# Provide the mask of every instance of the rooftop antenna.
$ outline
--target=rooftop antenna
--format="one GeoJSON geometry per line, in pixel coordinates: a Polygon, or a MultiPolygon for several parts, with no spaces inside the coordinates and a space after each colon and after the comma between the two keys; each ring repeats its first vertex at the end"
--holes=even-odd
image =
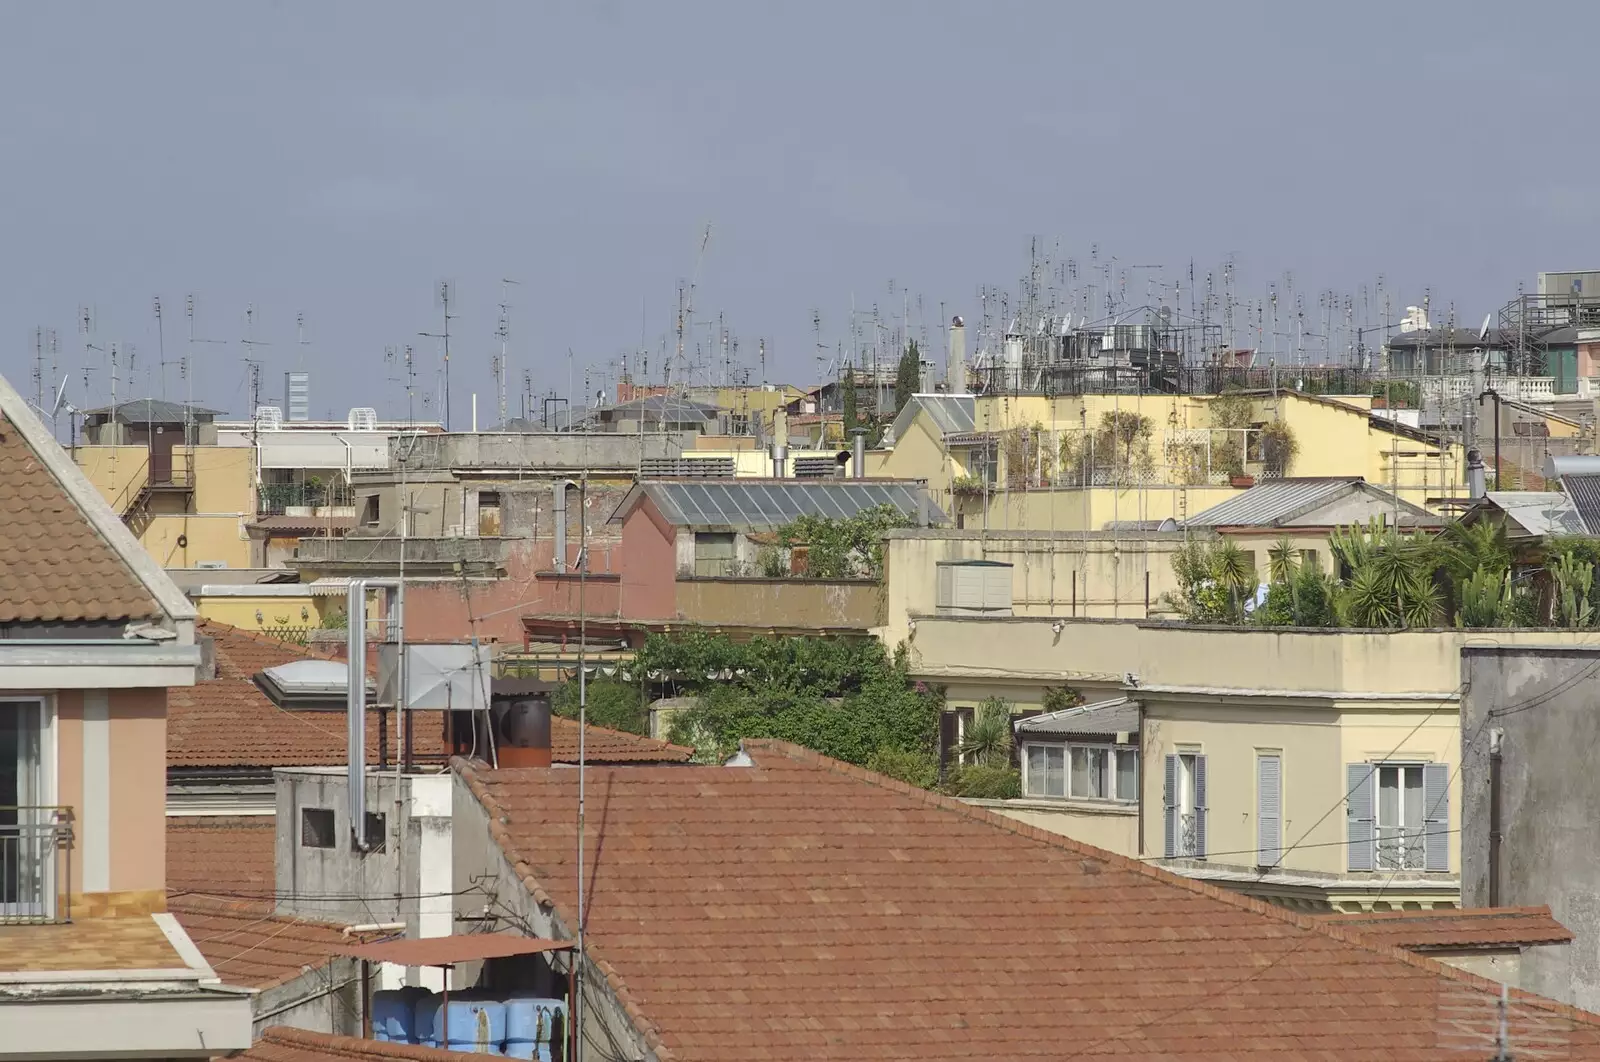
{"type": "Polygon", "coordinates": [[[256,312],[253,304],[248,304],[245,312],[246,334],[240,343],[245,349],[243,360],[247,368],[250,387],[250,402],[251,445],[253,464],[253,483],[258,487],[261,481],[259,448],[257,435],[259,420],[257,413],[260,402],[260,379],[261,363],[256,354],[256,347],[271,345],[266,341],[255,340],[255,328],[256,312]]]}
{"type": "Polygon", "coordinates": [[[35,326],[32,338],[34,357],[34,367],[32,373],[32,378],[35,390],[34,403],[35,409],[43,410],[45,397],[44,388],[45,329],[41,326],[35,326]]]}
{"type": "Polygon", "coordinates": [[[493,367],[497,390],[498,402],[499,424],[503,429],[507,420],[507,381],[509,374],[509,356],[510,316],[509,287],[519,283],[515,280],[501,278],[502,290],[499,308],[500,312],[496,332],[501,341],[501,350],[498,358],[493,367]]]}
{"type": "Polygon", "coordinates": [[[447,280],[441,280],[436,286],[436,302],[442,309],[443,331],[439,333],[419,332],[420,337],[441,339],[443,343],[443,362],[442,379],[444,414],[443,418],[445,431],[451,431],[450,366],[449,340],[450,336],[450,321],[456,316],[451,314],[450,309],[455,296],[453,283],[447,280]]]}
{"type": "Polygon", "coordinates": [[[189,404],[193,404],[194,398],[196,367],[193,363],[193,348],[195,344],[226,345],[226,340],[200,338],[195,335],[197,314],[195,296],[191,293],[186,296],[185,307],[187,322],[187,332],[186,351],[180,362],[180,374],[185,380],[189,404]]]}
{"type": "MultiPolygon", "coordinates": [[[[686,288],[680,281],[678,313],[676,324],[676,360],[682,370],[685,354],[685,333],[686,325],[692,328],[693,303],[697,280],[712,231],[712,225],[708,222],[704,229],[697,254],[694,268],[686,288]]],[[[663,381],[664,385],[670,388],[673,363],[670,361],[665,364],[663,381]]]]}
{"type": "Polygon", "coordinates": [[[153,310],[157,330],[158,342],[158,361],[160,377],[159,397],[165,400],[167,396],[166,389],[168,363],[165,358],[164,341],[164,322],[160,295],[155,295],[152,300],[153,310]]]}
{"type": "Polygon", "coordinates": [[[303,312],[297,312],[296,320],[297,332],[296,344],[300,351],[297,361],[298,367],[303,368],[305,360],[305,348],[311,344],[305,337],[305,324],[303,312]]]}

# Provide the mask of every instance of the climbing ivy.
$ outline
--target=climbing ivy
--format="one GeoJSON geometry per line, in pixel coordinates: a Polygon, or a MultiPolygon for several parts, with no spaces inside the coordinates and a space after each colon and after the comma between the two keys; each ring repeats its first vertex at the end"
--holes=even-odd
{"type": "Polygon", "coordinates": [[[652,636],[638,653],[636,668],[677,695],[693,697],[693,706],[674,715],[670,740],[694,746],[702,760],[719,761],[734,753],[741,738],[774,738],[790,741],[847,762],[866,766],[877,753],[881,763],[890,752],[931,754],[937,740],[939,693],[909,679],[903,650],[890,655],[875,639],[759,638],[739,643],[722,634],[690,633],[652,636]]]}

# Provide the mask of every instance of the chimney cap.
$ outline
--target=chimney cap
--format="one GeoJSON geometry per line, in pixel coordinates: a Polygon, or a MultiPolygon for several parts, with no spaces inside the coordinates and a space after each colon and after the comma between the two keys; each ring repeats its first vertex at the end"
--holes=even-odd
{"type": "Polygon", "coordinates": [[[962,317],[958,315],[952,318],[951,325],[953,327],[964,327],[964,322],[962,317]]]}

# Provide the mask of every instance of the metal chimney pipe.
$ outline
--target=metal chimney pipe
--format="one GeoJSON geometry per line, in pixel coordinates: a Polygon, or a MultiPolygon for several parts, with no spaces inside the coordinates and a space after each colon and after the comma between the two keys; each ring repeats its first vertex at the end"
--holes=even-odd
{"type": "Polygon", "coordinates": [[[865,429],[857,428],[852,430],[853,439],[852,444],[852,457],[853,461],[852,474],[854,479],[865,479],[864,461],[865,457],[865,429]]]}
{"type": "Polygon", "coordinates": [[[1470,448],[1467,453],[1467,463],[1466,472],[1469,497],[1475,500],[1482,498],[1486,494],[1485,470],[1480,451],[1476,448],[1470,448]]]}
{"type": "Polygon", "coordinates": [[[772,477],[776,479],[784,479],[787,456],[787,448],[786,443],[776,437],[771,445],[772,477]]]}
{"type": "Polygon", "coordinates": [[[350,826],[358,850],[365,850],[365,729],[366,631],[365,607],[367,584],[362,580],[351,580],[347,590],[347,726],[348,810],[350,826]]]}
{"type": "Polygon", "coordinates": [[[554,527],[554,549],[553,570],[559,574],[566,571],[567,495],[567,480],[556,481],[552,516],[554,527]]]}

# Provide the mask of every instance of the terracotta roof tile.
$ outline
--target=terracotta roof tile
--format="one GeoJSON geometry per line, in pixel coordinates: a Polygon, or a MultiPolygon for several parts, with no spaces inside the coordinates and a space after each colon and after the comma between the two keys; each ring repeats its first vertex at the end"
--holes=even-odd
{"type": "Polygon", "coordinates": [[[275,816],[210,816],[168,817],[166,821],[167,887],[172,895],[194,892],[227,898],[271,898],[275,889],[275,816]]]}
{"type": "MultiPolygon", "coordinates": [[[[333,766],[347,762],[343,713],[279,709],[255,684],[252,677],[264,669],[302,659],[333,658],[328,654],[209,620],[196,625],[196,634],[213,638],[218,677],[168,691],[168,766],[177,768],[230,767],[333,766]]],[[[590,726],[586,741],[586,753],[593,762],[683,762],[692,755],[692,750],[646,737],[590,726]]],[[[448,754],[441,712],[414,712],[413,751],[420,761],[441,762],[448,754]]],[[[577,761],[577,724],[557,717],[552,720],[552,757],[558,762],[577,761]]],[[[376,763],[379,728],[378,712],[369,712],[367,730],[369,758],[376,763]]],[[[388,720],[393,742],[393,717],[388,720]]]]}
{"type": "Polygon", "coordinates": [[[162,610],[136,574],[94,526],[12,422],[0,414],[0,540],[0,622],[51,621],[113,621],[156,618],[162,610]]]}
{"type": "Polygon", "coordinates": [[[242,1062],[343,1062],[367,1060],[408,1060],[412,1062],[463,1062],[482,1061],[482,1054],[466,1054],[430,1048],[312,1032],[285,1027],[269,1027],[250,1049],[229,1058],[242,1062]]]}
{"type": "Polygon", "coordinates": [[[1419,952],[1473,948],[1517,947],[1570,943],[1574,938],[1573,933],[1555,919],[1547,906],[1461,910],[1401,911],[1323,915],[1324,921],[1391,946],[1419,952]]]}
{"type": "Polygon", "coordinates": [[[291,916],[275,915],[271,901],[226,900],[199,896],[172,898],[168,908],[224,983],[241,987],[264,989],[285,983],[301,975],[305,967],[317,967],[326,962],[333,950],[347,943],[339,926],[291,916]]]}
{"type": "MultiPolygon", "coordinates": [[[[1457,1060],[1491,1034],[1500,986],[1295,913],[1197,882],[777,742],[747,742],[756,767],[599,768],[588,774],[588,952],[650,1050],[659,1059],[827,1058],[831,1060],[1061,1058],[1065,1053],[1149,1059],[1457,1060]]],[[[485,807],[489,829],[532,896],[572,926],[577,772],[559,769],[487,770],[457,763],[485,807]]],[[[1513,1036],[1558,1036],[1565,1058],[1600,1059],[1600,1018],[1516,992],[1510,1017],[1513,1036]]]]}

